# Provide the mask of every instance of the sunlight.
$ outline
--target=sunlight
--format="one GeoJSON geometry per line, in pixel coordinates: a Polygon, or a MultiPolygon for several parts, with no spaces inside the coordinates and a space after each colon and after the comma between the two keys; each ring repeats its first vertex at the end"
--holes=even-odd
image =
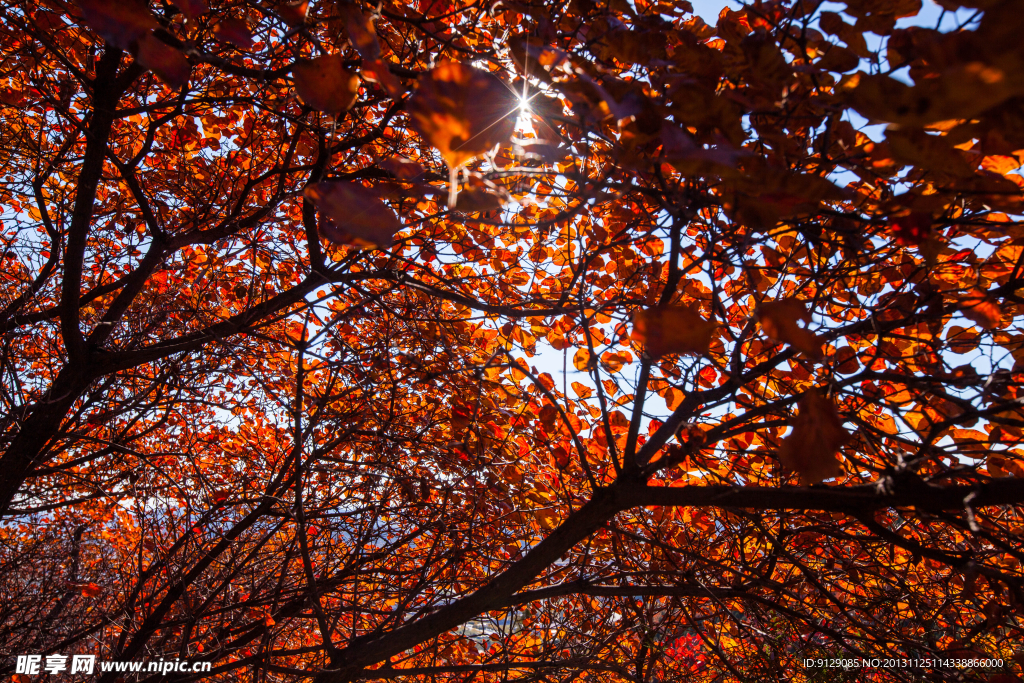
{"type": "Polygon", "coordinates": [[[519,102],[518,109],[518,115],[515,127],[515,132],[525,135],[535,135],[536,133],[532,122],[533,114],[529,104],[529,98],[524,94],[516,96],[519,102]]]}

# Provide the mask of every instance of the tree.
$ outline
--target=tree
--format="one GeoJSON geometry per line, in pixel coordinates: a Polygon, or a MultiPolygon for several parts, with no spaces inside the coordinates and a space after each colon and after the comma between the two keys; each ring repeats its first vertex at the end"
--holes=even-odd
{"type": "Polygon", "coordinates": [[[179,680],[572,681],[766,680],[815,675],[805,658],[913,659],[902,667],[842,672],[850,680],[957,680],[1019,671],[1024,599],[1022,345],[1024,47],[1016,2],[945,0],[937,28],[897,28],[921,3],[847,0],[841,13],[807,1],[753,3],[705,25],[686,2],[340,2],[17,0],[2,6],[3,289],[0,638],[7,653],[94,653],[102,660],[210,659],[211,674],[174,673],[179,680]]]}

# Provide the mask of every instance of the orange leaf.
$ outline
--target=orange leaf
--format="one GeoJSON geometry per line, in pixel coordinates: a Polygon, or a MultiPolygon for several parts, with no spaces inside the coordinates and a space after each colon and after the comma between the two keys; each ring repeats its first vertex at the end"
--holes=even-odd
{"type": "Polygon", "coordinates": [[[578,382],[572,382],[571,385],[572,388],[579,398],[584,399],[589,397],[593,393],[593,389],[589,387],[578,382]]]}
{"type": "Polygon", "coordinates": [[[849,437],[847,430],[842,426],[842,421],[832,401],[821,396],[817,389],[811,387],[800,400],[798,413],[792,422],[793,430],[783,441],[779,450],[779,457],[784,467],[797,473],[803,485],[811,485],[842,474],[842,469],[836,453],[849,437]]]}
{"type": "Polygon", "coordinates": [[[187,84],[191,68],[183,53],[179,50],[165,43],[152,34],[147,34],[138,43],[137,59],[140,64],[151,70],[170,87],[177,89],[187,84]]]}
{"type": "Polygon", "coordinates": [[[511,363],[510,364],[510,371],[514,380],[519,382],[526,378],[526,373],[529,372],[529,367],[525,360],[520,358],[511,363]]]}
{"type": "Polygon", "coordinates": [[[386,248],[391,246],[394,236],[402,227],[398,217],[371,190],[359,184],[343,182],[323,182],[316,185],[307,186],[303,194],[316,204],[317,208],[335,223],[321,220],[320,229],[321,235],[334,242],[343,244],[352,242],[345,236],[351,236],[359,242],[386,248]]]}
{"type": "Polygon", "coordinates": [[[961,313],[984,329],[989,330],[997,326],[1002,316],[1002,311],[999,305],[987,297],[984,292],[975,290],[974,296],[963,301],[961,313]]]}
{"type": "Polygon", "coordinates": [[[758,317],[763,330],[773,340],[789,344],[806,355],[811,359],[817,361],[823,359],[822,343],[814,333],[798,325],[797,321],[810,322],[811,318],[804,302],[798,299],[784,299],[762,304],[758,309],[758,317]]]}
{"type": "Polygon", "coordinates": [[[340,55],[328,55],[309,60],[298,60],[293,67],[293,74],[296,91],[303,101],[313,108],[323,112],[334,114],[350,109],[355,102],[358,94],[359,82],[357,74],[347,70],[340,55]]]}
{"type": "Polygon", "coordinates": [[[124,50],[130,49],[158,25],[146,5],[128,0],[124,2],[114,3],[103,0],[79,0],[79,6],[82,12],[86,25],[93,29],[103,37],[105,41],[124,50]]]}
{"type": "Polygon", "coordinates": [[[227,42],[242,50],[248,50],[252,49],[254,43],[251,34],[245,21],[237,18],[230,17],[221,21],[216,25],[214,30],[215,34],[219,39],[227,42]]]}
{"type": "Polygon", "coordinates": [[[570,465],[571,461],[568,451],[563,446],[558,446],[553,449],[552,454],[554,463],[558,469],[564,470],[570,465]]]}
{"type": "Polygon", "coordinates": [[[626,350],[620,352],[608,351],[602,355],[602,363],[606,370],[610,372],[618,372],[626,364],[632,362],[632,356],[626,350]]]}
{"type": "Polygon", "coordinates": [[[580,348],[575,352],[573,359],[573,364],[576,369],[582,372],[589,370],[591,359],[591,354],[588,349],[580,348]]]}
{"type": "Polygon", "coordinates": [[[835,371],[841,374],[852,374],[858,370],[860,366],[855,350],[848,346],[844,346],[837,349],[833,358],[833,362],[835,367],[835,371]]]}
{"type": "Polygon", "coordinates": [[[411,126],[439,151],[450,167],[455,167],[509,139],[512,133],[518,105],[508,88],[494,75],[476,68],[455,62],[443,62],[426,74],[420,77],[418,90],[408,103],[411,126]]]}
{"type": "Polygon", "coordinates": [[[102,591],[101,587],[97,583],[91,582],[81,588],[81,592],[84,597],[91,598],[96,597],[100,595],[102,591]]]}
{"type": "Polygon", "coordinates": [[[274,626],[276,623],[272,616],[268,614],[263,620],[263,624],[268,627],[274,626]]]}
{"type": "Polygon", "coordinates": [[[1009,472],[1007,466],[1007,460],[1003,456],[993,453],[988,456],[987,461],[987,467],[989,475],[995,478],[1001,478],[1009,476],[1009,472]]]}
{"type": "Polygon", "coordinates": [[[634,329],[631,336],[636,341],[644,344],[647,355],[653,359],[672,353],[691,353],[702,354],[708,351],[713,333],[717,325],[707,321],[692,307],[670,306],[660,306],[635,312],[633,316],[634,329]]]}

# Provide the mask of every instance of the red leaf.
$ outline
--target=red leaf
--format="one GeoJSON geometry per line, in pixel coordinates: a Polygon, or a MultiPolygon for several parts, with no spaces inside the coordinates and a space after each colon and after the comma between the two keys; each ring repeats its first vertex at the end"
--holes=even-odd
{"type": "Polygon", "coordinates": [[[208,11],[208,6],[204,0],[172,0],[173,4],[190,20],[208,11]]]}
{"type": "Polygon", "coordinates": [[[394,234],[403,228],[395,213],[381,201],[373,191],[359,184],[343,182],[324,182],[306,187],[304,195],[315,203],[318,209],[337,225],[321,221],[320,234],[332,242],[343,244],[353,242],[349,237],[355,237],[357,242],[387,248],[393,243],[394,234]]]}
{"type": "Polygon", "coordinates": [[[899,243],[903,245],[919,245],[925,242],[931,235],[933,222],[931,214],[926,212],[912,212],[907,215],[894,219],[892,223],[894,233],[899,243]]]}
{"type": "Polygon", "coordinates": [[[826,479],[838,476],[843,472],[836,454],[849,436],[832,401],[821,396],[817,389],[811,387],[800,400],[798,413],[792,422],[793,430],[783,441],[779,450],[779,457],[785,467],[797,473],[804,485],[816,484],[826,479]]]}
{"type": "Polygon", "coordinates": [[[191,68],[183,53],[177,49],[165,43],[152,34],[148,34],[139,41],[137,59],[140,64],[151,70],[170,87],[177,89],[187,84],[191,68]]]}
{"type": "Polygon", "coordinates": [[[416,162],[402,157],[391,157],[377,163],[381,168],[387,171],[400,180],[417,180],[422,177],[425,172],[423,166],[416,162]]]}
{"type": "Polygon", "coordinates": [[[101,587],[97,583],[91,582],[81,587],[81,592],[84,597],[91,598],[96,597],[100,595],[102,591],[101,587]]]}
{"type": "Polygon", "coordinates": [[[250,50],[253,46],[253,41],[252,36],[245,21],[237,18],[233,18],[229,17],[219,22],[214,29],[215,34],[219,39],[230,43],[243,50],[250,50]]]}
{"type": "Polygon", "coordinates": [[[296,28],[303,26],[306,20],[309,5],[308,0],[299,0],[301,1],[293,4],[280,3],[277,9],[279,16],[285,24],[291,27],[296,28]]]}
{"type": "Polygon", "coordinates": [[[509,139],[513,130],[518,104],[508,88],[494,75],[476,68],[455,62],[443,62],[419,79],[418,90],[409,102],[407,109],[411,118],[411,126],[439,151],[450,167],[455,167],[509,139]]]}
{"type": "Polygon", "coordinates": [[[79,6],[83,15],[85,24],[96,31],[107,42],[123,50],[129,50],[158,25],[146,6],[130,0],[114,3],[103,0],[79,0],[79,6]]]}
{"type": "Polygon", "coordinates": [[[961,313],[984,329],[989,330],[995,328],[1002,318],[1002,311],[999,305],[983,292],[976,290],[973,295],[962,302],[961,313]]]}
{"type": "Polygon", "coordinates": [[[304,102],[311,107],[326,113],[336,114],[351,108],[357,98],[359,83],[357,74],[346,69],[340,55],[327,55],[311,60],[298,60],[293,67],[293,74],[296,91],[304,102]]]}
{"type": "Polygon", "coordinates": [[[346,32],[353,47],[364,60],[372,62],[381,58],[381,50],[373,24],[369,18],[354,4],[346,2],[338,2],[337,6],[344,24],[346,32]]]}
{"type": "Polygon", "coordinates": [[[363,76],[368,80],[378,84],[393,98],[397,97],[404,93],[406,89],[398,78],[391,72],[386,63],[382,60],[372,60],[374,61],[364,62],[362,69],[363,76]]]}

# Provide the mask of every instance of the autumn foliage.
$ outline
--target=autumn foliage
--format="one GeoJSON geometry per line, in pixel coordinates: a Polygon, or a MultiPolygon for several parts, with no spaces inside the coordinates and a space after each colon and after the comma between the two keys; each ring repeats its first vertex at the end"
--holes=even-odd
{"type": "Polygon", "coordinates": [[[0,649],[0,674],[14,674],[14,654],[89,653],[106,660],[212,660],[210,679],[228,681],[621,682],[823,680],[1019,680],[1024,644],[1024,298],[1024,11],[1015,0],[938,0],[943,10],[922,16],[921,0],[757,1],[705,23],[685,0],[512,1],[11,0],[0,5],[0,205],[4,261],[0,274],[0,649]],[[933,665],[830,671],[803,668],[806,658],[959,659],[977,667],[933,665]]]}

